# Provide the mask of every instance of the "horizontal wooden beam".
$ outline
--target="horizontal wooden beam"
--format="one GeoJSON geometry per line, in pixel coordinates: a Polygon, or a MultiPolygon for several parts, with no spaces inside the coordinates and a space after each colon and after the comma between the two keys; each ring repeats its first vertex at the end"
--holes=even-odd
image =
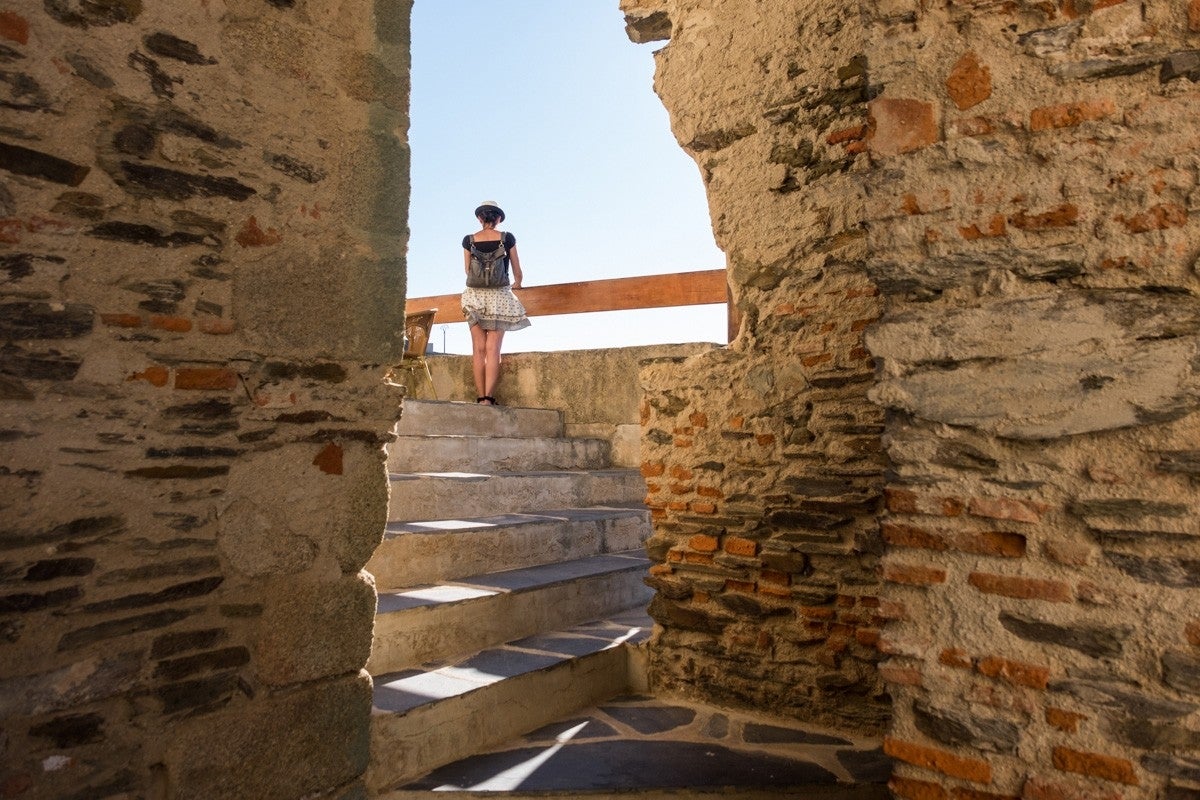
{"type": "MultiPolygon", "coordinates": [[[[722,269],[587,281],[526,287],[516,291],[529,316],[543,316],[574,313],[640,309],[726,303],[728,299],[726,271],[722,269]]],[[[443,324],[466,321],[461,312],[460,293],[408,299],[405,311],[410,314],[434,308],[438,309],[433,323],[443,324]]]]}

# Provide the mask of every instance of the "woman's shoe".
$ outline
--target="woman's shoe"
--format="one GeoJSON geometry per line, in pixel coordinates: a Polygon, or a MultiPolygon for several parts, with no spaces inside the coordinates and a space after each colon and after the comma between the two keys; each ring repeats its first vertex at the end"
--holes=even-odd
{"type": "Polygon", "coordinates": [[[497,406],[498,403],[495,397],[491,396],[484,396],[483,400],[487,401],[487,404],[493,406],[497,406]]]}

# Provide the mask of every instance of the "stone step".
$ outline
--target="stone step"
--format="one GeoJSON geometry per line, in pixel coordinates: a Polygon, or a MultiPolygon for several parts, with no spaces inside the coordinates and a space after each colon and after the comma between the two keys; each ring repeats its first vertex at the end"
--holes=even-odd
{"type": "Polygon", "coordinates": [[[545,509],[580,508],[640,503],[644,500],[646,488],[640,471],[631,469],[548,471],[501,473],[390,473],[389,521],[425,521],[443,519],[451,512],[460,519],[500,514],[535,513],[545,509]]]}
{"type": "Polygon", "coordinates": [[[650,535],[649,511],[639,504],[637,508],[619,507],[573,508],[526,514],[508,514],[471,519],[389,523],[382,542],[365,568],[374,575],[380,591],[461,578],[489,571],[505,570],[575,559],[591,555],[637,550],[650,535]]]}
{"type": "Polygon", "coordinates": [[[563,414],[559,410],[480,405],[472,403],[407,399],[403,403],[401,417],[394,429],[398,435],[462,435],[516,437],[557,437],[563,435],[563,414]]]}
{"type": "Polygon", "coordinates": [[[893,766],[878,737],[856,736],[761,713],[694,703],[682,698],[630,695],[610,697],[501,744],[437,769],[382,795],[381,800],[415,799],[433,790],[437,797],[556,797],[687,798],[702,797],[771,798],[792,797],[821,800],[889,797],[887,785],[893,766]]]}
{"type": "Polygon", "coordinates": [[[644,683],[641,659],[628,650],[648,637],[652,623],[642,610],[637,609],[599,621],[552,633],[539,634],[483,651],[458,662],[375,676],[371,739],[371,761],[367,776],[368,786],[374,794],[497,744],[644,683]]]}
{"type": "Polygon", "coordinates": [[[651,592],[643,580],[650,562],[638,550],[480,575],[458,581],[379,593],[372,652],[366,668],[373,674],[382,674],[415,667],[426,662],[458,658],[502,642],[573,626],[649,602],[651,592]]]}
{"type": "Polygon", "coordinates": [[[607,440],[578,438],[472,436],[462,435],[432,435],[414,436],[404,435],[388,445],[388,470],[396,473],[419,472],[497,472],[602,469],[611,466],[611,446],[607,440]]]}

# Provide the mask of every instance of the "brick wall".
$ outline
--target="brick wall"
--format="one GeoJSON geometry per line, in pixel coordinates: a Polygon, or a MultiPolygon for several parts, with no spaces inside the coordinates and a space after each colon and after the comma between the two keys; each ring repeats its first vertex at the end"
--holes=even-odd
{"type": "Polygon", "coordinates": [[[654,520],[651,614],[662,627],[651,650],[651,679],[654,687],[867,731],[881,730],[890,707],[876,668],[880,615],[877,522],[883,491],[882,412],[866,399],[874,369],[862,333],[880,313],[880,297],[865,270],[864,196],[857,177],[866,167],[867,102],[870,98],[857,9],[796,1],[764,11],[759,3],[624,3],[635,39],[671,35],[670,44],[657,54],[656,88],[670,112],[674,134],[699,165],[708,193],[717,240],[728,256],[731,287],[744,323],[730,348],[683,359],[662,359],[643,368],[642,467],[654,520]]]}
{"type": "Polygon", "coordinates": [[[396,413],[395,399],[380,386],[381,367],[396,352],[403,285],[404,214],[407,148],[393,133],[406,127],[407,2],[375,18],[372,4],[310,2],[19,2],[0,5],[3,126],[0,130],[0,525],[0,797],[282,798],[355,796],[366,764],[370,682],[360,671],[370,647],[375,588],[361,569],[380,538],[387,499],[381,443],[396,413]]]}
{"type": "Polygon", "coordinates": [[[869,145],[876,168],[868,179],[869,270],[886,297],[886,314],[867,339],[881,366],[873,397],[890,410],[887,439],[892,470],[882,531],[889,548],[883,566],[889,620],[881,640],[896,715],[885,747],[899,762],[892,789],[900,797],[1023,797],[1028,798],[1197,797],[1200,775],[1200,656],[1195,631],[1196,558],[1200,544],[1198,377],[1200,210],[1200,45],[1195,2],[883,3],[871,17],[871,80],[882,92],[871,105],[869,145]]]}
{"type": "Polygon", "coordinates": [[[642,450],[655,520],[653,679],[657,686],[861,728],[887,724],[886,749],[898,762],[892,791],[907,798],[1196,797],[1200,792],[1200,623],[1190,605],[1197,586],[1200,456],[1200,277],[1200,10],[1195,2],[891,1],[830,8],[827,4],[624,0],[633,40],[671,39],[659,54],[656,82],[678,139],[699,166],[745,325],[736,342],[723,352],[646,367],[642,450]]]}

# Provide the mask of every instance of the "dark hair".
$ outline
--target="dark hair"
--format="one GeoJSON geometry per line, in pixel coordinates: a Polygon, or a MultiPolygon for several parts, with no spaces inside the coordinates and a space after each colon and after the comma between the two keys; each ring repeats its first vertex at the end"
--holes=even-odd
{"type": "Polygon", "coordinates": [[[484,223],[494,225],[499,223],[503,219],[503,214],[497,209],[493,207],[483,207],[477,210],[477,217],[484,223]]]}

